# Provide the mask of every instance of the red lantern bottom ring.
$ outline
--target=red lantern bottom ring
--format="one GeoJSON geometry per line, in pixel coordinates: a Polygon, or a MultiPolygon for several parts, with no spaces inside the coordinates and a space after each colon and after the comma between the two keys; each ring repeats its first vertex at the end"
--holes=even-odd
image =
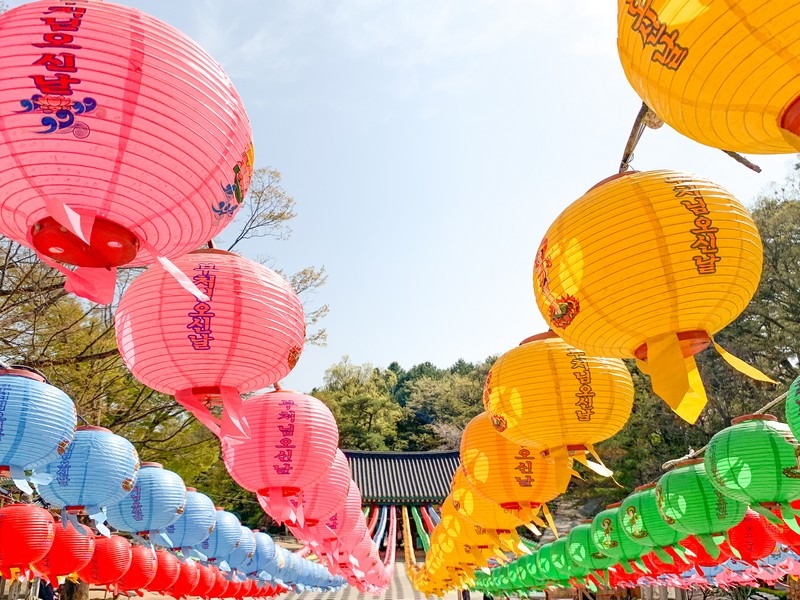
{"type": "Polygon", "coordinates": [[[111,221],[98,217],[94,219],[90,237],[90,244],[86,243],[51,217],[48,217],[34,224],[31,229],[31,238],[34,248],[41,254],[60,262],[81,267],[104,268],[111,268],[128,264],[135,258],[139,248],[139,242],[135,235],[123,227],[111,221]]]}
{"type": "Polygon", "coordinates": [[[782,115],[780,123],[781,128],[798,136],[800,136],[800,95],[786,108],[782,115]]]}
{"type": "MultiPolygon", "coordinates": [[[[708,333],[702,330],[692,330],[688,331],[677,332],[677,336],[684,359],[694,355],[704,350],[711,344],[711,339],[708,333]]],[[[647,343],[643,343],[634,350],[634,357],[645,362],[648,356],[647,343]]]]}

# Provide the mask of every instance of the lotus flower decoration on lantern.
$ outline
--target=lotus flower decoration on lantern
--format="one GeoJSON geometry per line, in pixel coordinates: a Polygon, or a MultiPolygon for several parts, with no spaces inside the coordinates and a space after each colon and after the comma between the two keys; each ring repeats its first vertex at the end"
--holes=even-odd
{"type": "Polygon", "coordinates": [[[193,41],[170,26],[135,9],[97,0],[60,5],[54,10],[49,0],[43,0],[16,7],[0,16],[0,61],[5,72],[0,89],[0,169],[4,174],[0,188],[0,233],[35,249],[40,258],[67,276],[66,290],[98,302],[109,303],[114,299],[116,267],[148,265],[159,261],[192,290],[194,286],[169,264],[169,260],[201,246],[228,225],[245,197],[253,169],[252,135],[245,109],[229,78],[215,61],[193,41]]]}
{"type": "Polygon", "coordinates": [[[735,3],[710,1],[656,0],[648,1],[618,0],[618,49],[623,68],[630,84],[650,108],[662,119],[679,132],[701,143],[725,150],[762,154],[793,153],[800,150],[800,68],[796,61],[796,31],[800,23],[800,6],[791,1],[739,0],[735,3]]]}
{"type": "Polygon", "coordinates": [[[277,382],[288,374],[298,361],[305,339],[305,317],[299,298],[286,280],[278,274],[255,262],[227,251],[208,249],[193,252],[175,260],[175,265],[208,296],[208,300],[201,300],[185,292],[171,276],[158,267],[149,269],[135,279],[122,295],[115,319],[117,343],[126,365],[138,380],[157,391],[171,395],[218,436],[219,419],[210,413],[209,407],[221,401],[231,423],[242,433],[247,434],[238,420],[239,395],[262,389],[277,382]]]}
{"type": "MultiPolygon", "coordinates": [[[[742,205],[722,187],[697,176],[673,171],[628,172],[604,180],[564,210],[547,231],[535,258],[533,283],[537,304],[546,321],[567,343],[597,357],[636,358],[640,369],[650,376],[654,392],[684,419],[693,423],[708,401],[693,356],[713,342],[712,336],[739,316],[756,290],[761,275],[762,245],[755,223],[742,205]]],[[[714,344],[725,360],[739,371],[762,381],[775,382],[714,344]]]]}

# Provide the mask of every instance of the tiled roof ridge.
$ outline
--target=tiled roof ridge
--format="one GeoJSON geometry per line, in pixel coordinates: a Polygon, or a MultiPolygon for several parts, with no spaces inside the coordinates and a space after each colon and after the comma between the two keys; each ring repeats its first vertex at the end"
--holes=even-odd
{"type": "Polygon", "coordinates": [[[422,451],[376,451],[356,450],[342,449],[342,452],[347,456],[383,457],[401,458],[408,457],[428,457],[432,458],[441,457],[447,457],[460,454],[458,450],[444,450],[422,451]]]}

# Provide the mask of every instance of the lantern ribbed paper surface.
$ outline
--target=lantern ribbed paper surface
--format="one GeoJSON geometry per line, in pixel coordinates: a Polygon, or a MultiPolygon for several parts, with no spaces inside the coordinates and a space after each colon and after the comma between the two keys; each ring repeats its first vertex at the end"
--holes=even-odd
{"type": "Polygon", "coordinates": [[[470,484],[462,467],[455,472],[452,484],[450,497],[455,508],[461,515],[473,523],[479,525],[484,528],[505,531],[512,531],[524,524],[519,517],[519,511],[502,507],[479,492],[470,484]]]}
{"type": "Polygon", "coordinates": [[[730,545],[740,553],[742,560],[752,564],[772,553],[775,548],[775,541],[769,534],[766,527],[766,522],[763,517],[754,511],[748,509],[743,520],[728,531],[728,538],[730,545]]]}
{"type": "MultiPolygon", "coordinates": [[[[638,358],[641,369],[650,375],[654,390],[683,418],[694,423],[706,402],[705,393],[692,355],[709,345],[711,336],[735,319],[747,305],[759,283],[762,264],[762,244],[754,222],[741,203],[720,186],[694,175],[672,171],[652,171],[615,176],[597,185],[563,211],[548,230],[538,250],[534,268],[534,287],[537,304],[546,321],[566,342],[594,356],[638,358]]],[[[769,379],[718,348],[726,360],[753,377],[769,379]]]]}
{"type": "Polygon", "coordinates": [[[151,583],[156,574],[157,562],[155,553],[153,549],[149,547],[139,546],[134,545],[131,549],[131,561],[129,569],[124,574],[116,583],[116,588],[121,592],[136,592],[141,590],[151,583]]]}
{"type": "Polygon", "coordinates": [[[107,507],[107,519],[109,524],[121,531],[141,533],[157,530],[168,526],[178,520],[184,510],[186,495],[186,488],[181,477],[175,473],[165,469],[158,463],[143,463],[139,472],[137,481],[130,494],[118,503],[107,507]]]}
{"type": "Polygon", "coordinates": [[[216,513],[216,525],[212,533],[204,540],[199,545],[199,550],[210,559],[223,560],[234,550],[239,540],[241,524],[238,518],[230,512],[217,508],[216,513]]]}
{"type": "Polygon", "coordinates": [[[747,507],[746,503],[737,501],[719,492],[712,484],[701,458],[680,463],[672,470],[664,474],[658,481],[655,493],[660,514],[669,526],[681,532],[692,535],[698,539],[713,557],[719,554],[718,541],[711,538],[712,534],[722,534],[743,520],[747,507]]]}
{"type": "Polygon", "coordinates": [[[616,562],[616,560],[601,552],[595,543],[592,534],[592,524],[588,523],[582,523],[572,528],[567,536],[567,550],[570,557],[577,565],[594,570],[599,570],[606,569],[616,562]]]}
{"type": "Polygon", "coordinates": [[[253,555],[241,569],[249,575],[257,575],[269,567],[275,557],[275,545],[274,541],[268,534],[261,532],[254,532],[255,542],[255,550],[253,555]]]}
{"type": "Polygon", "coordinates": [[[217,518],[217,512],[213,502],[209,497],[197,491],[193,488],[187,488],[186,498],[184,511],[175,522],[163,529],[163,533],[167,535],[172,543],[171,547],[175,549],[184,548],[190,548],[201,543],[213,532],[217,518]]]}
{"type": "Polygon", "coordinates": [[[52,3],[44,0],[17,7],[0,16],[0,58],[4,74],[0,90],[0,232],[16,241],[36,248],[41,255],[81,267],[77,273],[67,274],[69,290],[106,303],[113,299],[115,266],[152,264],[158,256],[177,257],[212,239],[231,221],[246,194],[253,168],[251,130],[242,102],[222,68],[195,43],[174,28],[134,9],[107,2],[92,1],[50,9],[52,3]]]}
{"type": "MultiPolygon", "coordinates": [[[[346,456],[337,449],[334,459],[330,467],[316,485],[303,488],[303,508],[305,524],[313,525],[327,518],[342,506],[346,499],[351,479],[351,473],[346,456]]],[[[259,496],[259,501],[263,500],[268,505],[268,499],[259,496]]],[[[269,512],[268,508],[264,509],[269,512]]]]}
{"type": "Polygon", "coordinates": [[[48,511],[40,507],[26,504],[12,504],[0,508],[0,572],[5,578],[9,578],[11,568],[26,569],[29,564],[42,560],[49,552],[54,542],[54,523],[53,518],[48,511]]]}
{"type": "Polygon", "coordinates": [[[316,484],[330,468],[336,454],[338,442],[338,426],[330,410],[319,399],[292,391],[276,391],[243,400],[239,411],[239,419],[248,424],[249,437],[245,438],[224,414],[221,432],[222,457],[232,478],[244,488],[268,497],[270,514],[279,521],[301,522],[300,489],[316,484]]]}
{"type": "Polygon", "coordinates": [[[800,498],[800,447],[786,424],[778,423],[773,415],[747,415],[733,420],[733,425],[715,434],[709,443],[705,456],[705,463],[711,482],[719,492],[740,502],[755,504],[766,502],[777,502],[787,506],[790,501],[800,498]]]}
{"type": "Polygon", "coordinates": [[[790,428],[795,438],[800,438],[800,376],[794,380],[790,386],[785,403],[785,414],[786,422],[790,428]]]}
{"type": "Polygon", "coordinates": [[[659,559],[668,563],[672,563],[672,556],[666,553],[662,548],[676,545],[685,534],[669,526],[664,520],[659,512],[655,488],[655,483],[635,489],[637,490],[622,501],[619,521],[622,531],[634,542],[653,549],[659,559]]]}
{"type": "Polygon", "coordinates": [[[179,564],[179,576],[169,591],[171,596],[180,599],[192,594],[199,582],[200,576],[200,571],[196,561],[189,559],[179,564]]]}
{"type": "Polygon", "coordinates": [[[67,522],[66,529],[61,522],[56,522],[54,529],[54,538],[52,546],[46,556],[32,565],[35,571],[42,574],[49,582],[57,584],[57,576],[66,576],[84,567],[90,561],[95,549],[95,538],[91,535],[82,534],[75,529],[71,523],[67,522]]]}
{"type": "Polygon", "coordinates": [[[0,469],[8,469],[14,479],[23,478],[25,467],[38,466],[57,460],[66,450],[73,437],[77,419],[73,401],[62,391],[46,382],[36,374],[19,369],[0,369],[0,400],[2,407],[3,428],[0,432],[0,469]]]}
{"type": "Polygon", "coordinates": [[[225,597],[229,582],[225,578],[222,572],[215,566],[213,567],[208,567],[213,571],[215,580],[212,588],[208,595],[211,598],[221,598],[225,597]]]}
{"type": "Polygon", "coordinates": [[[91,514],[95,508],[109,506],[117,503],[130,493],[136,482],[139,466],[138,454],[130,441],[103,428],[92,426],[82,426],[77,428],[72,442],[59,460],[44,466],[41,470],[54,478],[49,484],[37,486],[37,491],[48,503],[57,508],[77,508],[84,509],[91,514]]]}
{"type": "Polygon", "coordinates": [[[210,300],[202,301],[183,290],[172,276],[160,267],[152,267],[135,279],[122,296],[115,318],[117,342],[126,365],[137,379],[151,388],[172,395],[212,429],[216,425],[207,423],[210,415],[202,402],[221,397],[226,404],[238,405],[239,395],[264,388],[284,378],[298,361],[305,338],[305,321],[302,306],[295,292],[283,277],[255,262],[232,253],[213,249],[194,251],[175,260],[175,265],[196,283],[210,300]]]}
{"type": "Polygon", "coordinates": [[[197,566],[199,574],[198,582],[193,591],[193,595],[202,598],[208,597],[215,583],[215,575],[214,571],[215,567],[209,567],[199,564],[197,566]]]}
{"type": "Polygon", "coordinates": [[[148,591],[156,593],[163,593],[169,591],[178,579],[180,572],[180,562],[176,556],[165,550],[157,550],[156,553],[157,562],[155,575],[151,581],[146,587],[148,591]]]}
{"type": "Polygon", "coordinates": [[[534,518],[540,504],[551,501],[564,490],[557,487],[556,465],[555,460],[543,458],[539,453],[508,439],[496,431],[488,412],[484,412],[472,419],[462,433],[460,454],[464,473],[468,481],[476,490],[501,507],[516,512],[521,520],[529,522],[534,518]]]}
{"type": "Polygon", "coordinates": [[[620,524],[621,513],[619,504],[610,505],[594,517],[591,527],[593,541],[600,552],[612,558],[619,563],[626,572],[631,572],[629,561],[637,561],[649,549],[636,541],[625,535],[620,524]]]}
{"type": "Polygon", "coordinates": [[[110,537],[96,536],[94,554],[88,564],[77,572],[81,580],[90,585],[109,585],[119,580],[127,571],[130,567],[132,559],[132,548],[129,541],[116,535],[110,537]]]}
{"type": "Polygon", "coordinates": [[[589,447],[612,436],[622,428],[629,417],[633,402],[633,381],[622,360],[591,357],[564,342],[550,332],[529,338],[497,359],[487,377],[484,393],[484,406],[491,415],[498,431],[519,444],[533,448],[539,445],[548,448],[569,445],[584,445],[589,447]]]}
{"type": "Polygon", "coordinates": [[[225,560],[231,568],[241,569],[254,555],[256,544],[254,533],[251,529],[240,525],[240,535],[235,548],[228,556],[225,560]]]}
{"type": "Polygon", "coordinates": [[[618,49],[623,68],[630,83],[643,100],[666,122],[681,133],[699,142],[725,150],[752,153],[792,153],[800,150],[800,68],[795,59],[800,48],[796,32],[800,22],[800,7],[790,1],[739,0],[735,2],[660,0],[641,2],[637,0],[619,0],[618,49]]]}

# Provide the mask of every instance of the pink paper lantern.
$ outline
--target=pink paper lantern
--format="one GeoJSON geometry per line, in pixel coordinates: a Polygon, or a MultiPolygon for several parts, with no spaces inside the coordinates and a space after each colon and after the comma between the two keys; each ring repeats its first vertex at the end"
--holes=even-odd
{"type": "MultiPolygon", "coordinates": [[[[346,456],[337,448],[333,462],[329,469],[315,485],[303,488],[302,501],[303,520],[306,527],[314,526],[327,519],[342,507],[347,498],[351,480],[351,473],[346,456]]],[[[269,498],[260,495],[256,497],[264,510],[269,514],[274,510],[270,507],[269,498]]],[[[294,522],[289,525],[295,526],[294,522]]]]}
{"type": "Polygon", "coordinates": [[[351,480],[347,498],[343,506],[326,520],[314,526],[305,528],[300,532],[304,539],[310,542],[313,548],[321,553],[328,554],[330,559],[330,564],[335,564],[347,561],[347,555],[363,538],[367,530],[367,525],[361,509],[361,493],[356,483],[351,480]]]}
{"type": "Polygon", "coordinates": [[[239,423],[246,431],[232,422],[228,412],[224,412],[221,430],[222,458],[231,477],[242,487],[267,498],[271,516],[281,522],[287,521],[303,525],[302,506],[302,489],[318,482],[330,468],[336,454],[338,442],[338,427],[330,410],[319,399],[295,392],[279,390],[243,400],[238,411],[239,423]]]}
{"type": "Polygon", "coordinates": [[[43,260],[67,276],[66,290],[105,304],[113,300],[117,266],[152,264],[159,257],[178,257],[210,240],[229,224],[245,197],[253,169],[252,133],[242,101],[219,64],[192,40],[174,28],[135,9],[96,0],[69,3],[40,0],[8,11],[0,17],[0,63],[3,69],[0,98],[0,233],[35,249],[43,260]],[[62,263],[80,267],[69,271],[62,263]]]}
{"type": "Polygon", "coordinates": [[[175,259],[175,265],[209,297],[208,301],[200,300],[185,291],[175,279],[159,266],[152,267],[136,278],[121,297],[115,320],[117,343],[126,365],[138,380],[157,391],[172,395],[215,433],[219,434],[219,422],[207,408],[221,400],[236,427],[240,429],[237,416],[240,395],[267,387],[285,377],[298,361],[305,338],[305,322],[303,308],[297,295],[286,280],[266,267],[230,252],[205,248],[175,259]]]}
{"type": "Polygon", "coordinates": [[[383,571],[383,565],[380,560],[379,551],[378,547],[367,532],[362,539],[352,550],[352,556],[358,561],[358,569],[363,575],[364,580],[371,584],[378,585],[380,577],[383,571]]]}

